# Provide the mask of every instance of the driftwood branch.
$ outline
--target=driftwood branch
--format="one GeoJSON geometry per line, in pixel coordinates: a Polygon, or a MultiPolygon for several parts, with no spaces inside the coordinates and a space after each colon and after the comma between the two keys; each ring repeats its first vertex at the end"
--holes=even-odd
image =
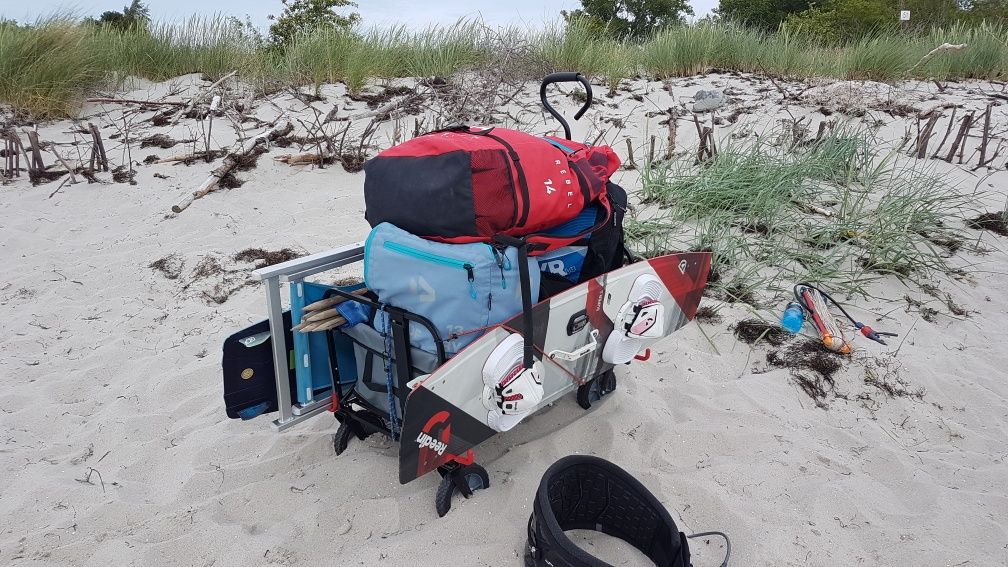
{"type": "Polygon", "coordinates": [[[69,174],[69,179],[71,184],[76,184],[77,182],[73,169],[69,165],[53,146],[49,149],[55,156],[60,163],[66,168],[69,174]]]}
{"type": "Polygon", "coordinates": [[[310,153],[294,154],[287,154],[276,156],[273,159],[278,162],[285,163],[289,165],[294,165],[315,164],[322,160],[322,156],[317,152],[308,152],[310,153]]]}
{"type": "Polygon", "coordinates": [[[968,47],[967,44],[957,44],[943,43],[924,56],[914,65],[907,70],[907,73],[911,72],[935,55],[941,52],[958,52],[964,50],[968,47]]]}
{"type": "Polygon", "coordinates": [[[422,97],[420,94],[411,94],[413,95],[406,96],[396,101],[391,102],[374,110],[356,114],[349,117],[350,120],[356,120],[386,115],[399,107],[422,97]]]}
{"type": "Polygon", "coordinates": [[[253,155],[260,145],[266,144],[290,133],[293,129],[293,125],[288,121],[283,127],[276,127],[267,134],[255,137],[248,148],[243,147],[236,151],[228,154],[221,165],[212,171],[206,180],[181,202],[171,208],[174,213],[180,213],[190,206],[195,200],[204,197],[215,189],[220,179],[232,172],[235,168],[253,155]]]}
{"type": "Polygon", "coordinates": [[[937,158],[948,139],[954,126],[956,117],[957,107],[953,107],[951,116],[948,125],[946,132],[937,148],[935,150],[931,157],[932,159],[937,158]]]}
{"type": "Polygon", "coordinates": [[[986,162],[987,150],[990,139],[990,129],[991,121],[992,105],[988,104],[985,114],[980,151],[979,163],[982,167],[986,162]]]}
{"type": "Polygon", "coordinates": [[[46,167],[41,156],[41,147],[37,132],[30,130],[25,130],[25,133],[28,137],[31,150],[31,157],[29,161],[29,171],[43,171],[46,167]]]}
{"type": "Polygon", "coordinates": [[[634,157],[631,138],[627,137],[625,140],[627,146],[628,154],[628,160],[624,167],[629,170],[633,170],[637,168],[634,157]]]}
{"type": "Polygon", "coordinates": [[[86,102],[93,103],[108,103],[131,104],[136,104],[150,106],[184,106],[188,103],[180,101],[166,101],[146,100],[119,98],[99,97],[97,98],[90,98],[86,99],[86,102]]]}
{"type": "Polygon", "coordinates": [[[927,150],[931,138],[934,127],[941,114],[931,114],[924,128],[920,133],[918,137],[914,154],[918,159],[925,159],[927,150]]]}
{"type": "Polygon", "coordinates": [[[5,143],[4,155],[5,159],[4,173],[12,178],[20,175],[20,140],[14,131],[0,132],[0,137],[2,137],[5,143]]]}
{"type": "Polygon", "coordinates": [[[108,161],[103,143],[101,137],[99,129],[92,123],[88,123],[89,129],[92,135],[92,139],[93,143],[90,167],[92,171],[98,170],[109,171],[108,161]],[[96,161],[98,167],[96,168],[96,161]]]}
{"type": "Polygon", "coordinates": [[[222,77],[205,89],[201,89],[198,93],[191,98],[189,102],[182,111],[175,115],[171,123],[176,124],[181,117],[189,113],[194,108],[196,104],[202,100],[204,96],[229,78],[236,75],[237,71],[232,71],[222,77]]]}
{"type": "Polygon", "coordinates": [[[669,108],[668,113],[668,143],[666,155],[666,159],[671,159],[676,147],[677,129],[677,113],[674,108],[669,108]]]}
{"type": "Polygon", "coordinates": [[[955,139],[954,140],[949,152],[944,160],[951,163],[956,154],[959,149],[960,145],[965,146],[965,137],[969,129],[969,127],[973,119],[974,114],[971,111],[971,113],[963,117],[962,123],[955,139]]]}

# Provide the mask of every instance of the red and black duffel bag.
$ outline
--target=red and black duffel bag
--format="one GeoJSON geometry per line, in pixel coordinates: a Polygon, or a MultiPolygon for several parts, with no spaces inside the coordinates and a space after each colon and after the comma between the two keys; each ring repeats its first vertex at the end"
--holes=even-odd
{"type": "Polygon", "coordinates": [[[491,242],[495,234],[527,237],[539,253],[577,240],[581,235],[567,238],[538,234],[573,219],[590,203],[596,202],[608,209],[605,184],[620,165],[619,157],[607,146],[594,147],[560,138],[543,138],[504,128],[472,128],[463,126],[426,134],[381,152],[366,164],[364,188],[367,220],[372,227],[386,221],[420,237],[451,243],[491,242]]]}

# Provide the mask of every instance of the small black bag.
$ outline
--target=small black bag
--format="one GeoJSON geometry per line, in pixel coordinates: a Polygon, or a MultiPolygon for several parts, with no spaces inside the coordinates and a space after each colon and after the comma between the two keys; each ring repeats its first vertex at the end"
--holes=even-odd
{"type": "MultiPolygon", "coordinates": [[[[586,246],[586,255],[577,281],[572,281],[564,276],[546,271],[542,272],[540,288],[540,300],[553,296],[578,284],[619,268],[634,260],[625,246],[623,222],[628,205],[627,191],[610,181],[607,185],[607,196],[610,206],[612,220],[591,234],[589,238],[574,243],[570,246],[586,246]]],[[[600,207],[597,213],[599,221],[603,220],[606,212],[600,207]]]]}

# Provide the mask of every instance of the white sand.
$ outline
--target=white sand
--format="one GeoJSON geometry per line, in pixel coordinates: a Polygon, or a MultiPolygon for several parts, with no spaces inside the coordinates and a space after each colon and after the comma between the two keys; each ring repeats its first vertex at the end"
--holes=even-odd
{"type": "MultiPolygon", "coordinates": [[[[0,456],[0,565],[519,565],[533,492],[546,466],[568,453],[589,453],[608,458],[632,472],[664,501],[685,532],[719,528],[732,536],[735,565],[1003,565],[1008,563],[1008,347],[1004,344],[1006,239],[969,230],[991,253],[959,257],[974,275],[967,282],[945,281],[941,286],[970,316],[953,317],[932,299],[891,279],[872,288],[879,300],[856,302],[864,320],[902,333],[888,348],[860,339],[856,360],[837,375],[837,391],[847,396],[818,409],[785,370],[768,369],[762,345],[752,349],[733,338],[729,325],[751,315],[747,306],[723,306],[723,322],[691,325],[660,345],[651,361],[620,370],[618,392],[586,414],[569,398],[478,449],[493,486],[470,501],[456,500],[449,517],[439,520],[432,505],[436,474],[402,487],[397,483],[397,448],[379,436],[356,442],[338,459],[332,453],[333,420],[326,414],[283,434],[274,434],[265,418],[248,422],[227,420],[222,406],[219,349],[226,335],[264,317],[263,291],[256,285],[239,289],[223,305],[208,301],[204,293],[240,285],[253,266],[229,259],[244,248],[322,250],[364,239],[362,174],[274,163],[270,157],[297,150],[272,147],[238,189],[216,191],[176,216],[165,215],[216,165],[137,165],[136,183],[69,184],[49,198],[62,180],[32,188],[25,176],[0,189],[0,425],[4,439],[0,456]],[[890,398],[863,380],[882,360],[924,399],[890,398]],[[192,281],[192,272],[206,256],[241,272],[192,281]],[[170,281],[147,265],[172,253],[185,262],[179,279],[170,281]],[[933,324],[906,308],[906,294],[941,308],[933,324]]],[[[633,138],[639,164],[649,135],[666,136],[660,113],[704,86],[728,87],[731,109],[749,107],[734,129],[763,129],[775,119],[811,114],[814,134],[819,106],[878,106],[893,99],[921,110],[949,100],[979,110],[1002,85],[966,82],[939,94],[932,84],[910,83],[880,98],[878,84],[817,87],[783,109],[777,88],[756,78],[717,75],[671,82],[674,101],[659,83],[637,82],[613,99],[603,96],[574,132],[583,137],[605,117],[623,118],[626,128],[605,138],[626,158],[625,135],[633,138]]],[[[977,208],[1001,211],[1008,182],[1002,156],[993,175],[931,161],[971,190],[976,186],[994,194],[977,208]]],[[[101,127],[113,166],[125,163],[120,141],[111,139],[125,106],[91,104],[81,114],[101,127]]],[[[536,106],[536,84],[508,108],[533,133],[554,130],[536,106]]],[[[256,115],[269,122],[281,112],[310,121],[305,105],[284,93],[256,104],[256,115]]],[[[184,86],[171,100],[185,100],[202,82],[186,76],[173,85],[141,83],[123,97],[156,98],[184,86]]],[[[173,128],[151,128],[145,112],[135,117],[131,139],[162,131],[178,139],[200,137],[197,121],[186,118],[173,128]]],[[[366,108],[343,97],[343,86],[325,86],[327,101],[314,104],[324,115],[337,103],[342,117],[366,108]]],[[[865,121],[882,120],[882,136],[898,140],[912,121],[870,109],[865,121]]],[[[577,538],[622,566],[640,559],[599,537],[577,538]]],[[[721,544],[693,540],[697,567],[720,563],[721,544]]],[[[71,121],[41,125],[42,140],[73,141],[71,121]]],[[[132,160],[185,153],[187,147],[138,149],[133,142],[132,160]]],[[[231,144],[236,135],[226,119],[214,121],[214,146],[231,144]]],[[[696,131],[682,118],[678,148],[696,148],[696,131]]],[[[621,172],[618,180],[633,190],[641,185],[636,172],[621,172]]],[[[374,141],[387,148],[394,126],[386,122],[374,141]]],[[[993,115],[1001,130],[1008,122],[1004,104],[993,115]]],[[[59,146],[64,156],[76,158],[76,148],[59,146]]],[[[407,137],[414,127],[411,116],[402,122],[407,137]]],[[[265,130],[248,123],[248,136],[265,130]]]]}

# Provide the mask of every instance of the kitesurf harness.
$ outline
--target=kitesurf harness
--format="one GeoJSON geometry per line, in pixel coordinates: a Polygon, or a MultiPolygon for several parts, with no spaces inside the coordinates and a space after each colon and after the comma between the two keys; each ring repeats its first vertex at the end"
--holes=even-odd
{"type": "Polygon", "coordinates": [[[594,530],[623,540],[638,549],[658,567],[690,567],[690,553],[687,538],[715,535],[725,538],[727,552],[721,567],[727,566],[731,548],[727,536],[720,532],[704,532],[688,536],[679,531],[671,516],[658,499],[636,479],[616,465],[598,457],[583,455],[572,455],[560,459],[546,471],[538,488],[528,526],[528,539],[525,556],[525,567],[612,567],[607,563],[592,556],[569,540],[564,531],[577,529],[594,530]]]}

